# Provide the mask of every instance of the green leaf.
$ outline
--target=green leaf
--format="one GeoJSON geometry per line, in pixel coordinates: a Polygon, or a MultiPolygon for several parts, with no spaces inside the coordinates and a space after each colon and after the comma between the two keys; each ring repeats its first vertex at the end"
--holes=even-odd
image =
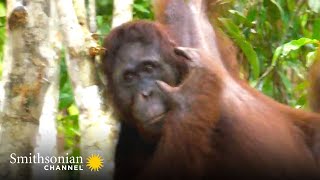
{"type": "Polygon", "coordinates": [[[219,18],[219,21],[221,21],[223,25],[226,29],[227,31],[241,49],[250,63],[253,76],[254,79],[258,78],[260,74],[260,63],[257,55],[251,44],[247,41],[238,27],[229,19],[223,18],[219,18]]]}
{"type": "Polygon", "coordinates": [[[257,14],[257,10],[254,8],[250,9],[249,9],[246,18],[247,16],[247,20],[250,22],[253,22],[256,18],[257,14]]]}
{"type": "Polygon", "coordinates": [[[303,46],[307,44],[314,43],[318,43],[318,40],[314,39],[306,38],[301,38],[297,40],[293,40],[288,43],[284,44],[283,47],[282,55],[285,56],[286,56],[292,51],[297,50],[303,46]]]}
{"type": "Polygon", "coordinates": [[[6,15],[6,9],[4,3],[0,3],[0,17],[5,17],[6,15]]]}
{"type": "Polygon", "coordinates": [[[148,13],[149,15],[150,11],[148,9],[143,6],[139,4],[133,4],[133,8],[138,11],[145,13],[148,13]]]}
{"type": "Polygon", "coordinates": [[[271,16],[274,19],[280,19],[280,17],[283,21],[284,19],[284,12],[281,6],[277,1],[273,0],[264,0],[264,2],[263,2],[265,7],[267,7],[270,18],[271,16]]]}
{"type": "Polygon", "coordinates": [[[77,121],[78,119],[78,115],[71,115],[64,117],[59,120],[67,123],[69,123],[73,121],[77,121]]]}
{"type": "Polygon", "coordinates": [[[71,115],[78,115],[79,114],[79,110],[78,110],[77,106],[75,106],[74,104],[72,105],[68,108],[68,113],[71,115]]]}
{"type": "Polygon", "coordinates": [[[65,93],[61,93],[60,95],[59,102],[59,109],[61,110],[67,108],[73,104],[74,100],[73,96],[70,92],[70,94],[65,93]]]}
{"type": "Polygon", "coordinates": [[[7,17],[3,16],[1,17],[0,18],[0,28],[4,28],[6,23],[6,18],[7,17]]]}
{"type": "Polygon", "coordinates": [[[305,28],[306,24],[307,25],[309,17],[308,18],[308,14],[304,14],[300,16],[300,23],[302,28],[305,28]]]}
{"type": "Polygon", "coordinates": [[[295,11],[294,10],[296,6],[296,0],[286,0],[287,2],[288,9],[291,11],[295,11]]]}
{"type": "Polygon", "coordinates": [[[235,18],[238,18],[236,19],[243,23],[246,21],[246,17],[240,12],[235,10],[229,10],[229,12],[235,16],[235,18]]]}
{"type": "Polygon", "coordinates": [[[280,56],[286,56],[291,52],[297,50],[303,46],[310,43],[318,43],[319,41],[314,39],[304,38],[299,38],[301,39],[290,41],[290,42],[276,48],[275,52],[274,52],[272,60],[272,64],[270,65],[274,66],[276,65],[278,60],[280,56]]]}
{"type": "Polygon", "coordinates": [[[281,6],[278,2],[274,0],[270,0],[270,2],[276,6],[280,13],[281,17],[284,17],[284,12],[281,6]]]}
{"type": "Polygon", "coordinates": [[[272,61],[271,65],[274,66],[276,65],[277,61],[282,53],[283,49],[283,46],[279,46],[281,47],[277,47],[273,55],[272,61]]]}
{"type": "Polygon", "coordinates": [[[319,40],[320,40],[320,18],[318,18],[314,21],[313,30],[313,38],[319,40]]]}
{"type": "Polygon", "coordinates": [[[320,1],[318,0],[308,0],[308,4],[311,10],[315,12],[315,13],[319,13],[320,11],[320,1]]]}
{"type": "Polygon", "coordinates": [[[108,21],[108,16],[102,16],[98,15],[100,16],[96,16],[97,20],[97,24],[99,28],[99,32],[102,34],[106,34],[110,31],[111,27],[109,22],[108,21]]]}

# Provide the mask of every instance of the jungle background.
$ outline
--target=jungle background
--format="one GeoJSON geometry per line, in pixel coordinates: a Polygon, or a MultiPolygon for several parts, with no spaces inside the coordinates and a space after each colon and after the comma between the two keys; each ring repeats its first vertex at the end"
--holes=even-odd
{"type": "MultiPolygon", "coordinates": [[[[216,12],[215,24],[231,38],[239,50],[238,56],[241,67],[241,74],[242,78],[247,79],[250,85],[267,95],[280,102],[296,108],[302,108],[308,110],[307,93],[308,85],[308,70],[311,65],[317,58],[317,49],[319,45],[320,35],[320,0],[218,0],[213,8],[216,12]]],[[[73,83],[70,78],[66,60],[66,49],[62,49],[62,53],[59,57],[59,64],[60,68],[59,77],[59,92],[58,111],[56,116],[58,143],[58,152],[67,152],[73,155],[77,155],[81,154],[81,140],[82,136],[79,119],[80,110],[75,97],[73,83]]],[[[94,33],[95,38],[100,45],[104,37],[111,30],[114,13],[114,3],[117,1],[107,0],[95,0],[96,8],[96,30],[94,33]]],[[[8,35],[7,20],[7,1],[1,0],[0,3],[0,78],[6,68],[4,62],[5,54],[5,47],[8,35]]],[[[133,19],[146,19],[153,20],[154,16],[152,10],[151,0],[135,0],[132,5],[132,9],[133,19]]],[[[76,177],[80,175],[78,172],[72,172],[72,176],[76,177]]]]}

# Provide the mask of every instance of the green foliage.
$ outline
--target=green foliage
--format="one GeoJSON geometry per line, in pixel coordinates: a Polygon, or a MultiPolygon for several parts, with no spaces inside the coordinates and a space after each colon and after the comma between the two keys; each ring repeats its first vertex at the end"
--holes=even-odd
{"type": "Polygon", "coordinates": [[[106,35],[110,31],[111,27],[112,18],[113,8],[113,1],[111,0],[99,0],[101,1],[96,1],[97,5],[97,18],[98,32],[96,32],[102,36],[102,37],[106,35]]]}
{"type": "Polygon", "coordinates": [[[260,73],[260,63],[258,59],[258,57],[251,44],[247,41],[246,40],[240,29],[229,19],[223,18],[218,19],[220,20],[226,29],[227,31],[236,43],[241,49],[246,56],[251,65],[252,75],[254,79],[257,79],[260,73]]]}
{"type": "Polygon", "coordinates": [[[134,19],[154,19],[154,15],[152,11],[152,5],[150,0],[135,0],[133,6],[133,11],[134,19]]]}
{"type": "Polygon", "coordinates": [[[4,51],[3,52],[4,47],[6,35],[5,37],[6,29],[5,30],[6,21],[6,14],[5,1],[0,1],[0,78],[2,75],[3,66],[2,68],[4,51]]]}
{"type": "Polygon", "coordinates": [[[243,0],[239,1],[225,1],[219,5],[224,6],[228,5],[229,11],[222,12],[222,18],[219,18],[221,28],[231,37],[241,50],[247,60],[242,67],[250,67],[248,70],[243,72],[252,85],[256,87],[264,93],[274,98],[279,101],[295,107],[304,107],[307,102],[306,96],[308,84],[306,79],[308,68],[314,60],[314,55],[320,39],[320,16],[318,13],[320,9],[320,0],[299,1],[293,0],[243,0]]]}
{"type": "MultiPolygon", "coordinates": [[[[111,0],[103,0],[99,1],[95,1],[97,2],[97,18],[98,32],[102,37],[106,35],[110,31],[111,27],[113,8],[113,1],[111,0]]],[[[134,19],[153,19],[154,15],[151,7],[152,5],[150,0],[135,0],[133,6],[133,15],[134,19]]]]}

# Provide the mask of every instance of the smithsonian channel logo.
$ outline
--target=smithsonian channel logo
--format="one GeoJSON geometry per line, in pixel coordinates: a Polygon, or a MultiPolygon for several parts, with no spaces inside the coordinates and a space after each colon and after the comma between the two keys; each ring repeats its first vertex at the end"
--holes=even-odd
{"type": "Polygon", "coordinates": [[[85,169],[83,168],[88,168],[89,170],[97,172],[98,171],[103,167],[103,158],[98,154],[93,154],[86,158],[86,160],[85,165],[83,159],[81,156],[69,156],[67,152],[65,156],[43,156],[39,153],[34,154],[30,153],[29,156],[19,156],[18,157],[16,153],[11,153],[10,156],[10,163],[13,164],[43,164],[43,166],[44,170],[49,171],[81,171],[85,169]]]}

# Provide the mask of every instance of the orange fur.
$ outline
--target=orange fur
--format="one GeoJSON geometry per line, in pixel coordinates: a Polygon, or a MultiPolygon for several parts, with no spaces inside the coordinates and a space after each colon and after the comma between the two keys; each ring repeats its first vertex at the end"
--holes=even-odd
{"type": "Polygon", "coordinates": [[[200,66],[190,70],[190,74],[181,85],[169,91],[164,91],[174,104],[165,119],[166,125],[154,156],[144,175],[151,179],[163,179],[215,179],[232,179],[239,178],[250,179],[254,178],[261,179],[316,179],[320,178],[319,164],[320,116],[316,114],[293,109],[277,102],[257,91],[248,85],[233,78],[214,58],[202,53],[199,59],[193,61],[200,61],[200,66]]]}
{"type": "MultiPolygon", "coordinates": [[[[154,0],[154,11],[158,22],[164,25],[171,36],[177,43],[180,46],[197,48],[206,49],[208,53],[214,57],[222,57],[222,63],[231,75],[235,77],[239,77],[239,66],[237,60],[237,50],[232,41],[221,31],[220,31],[211,24],[207,16],[208,7],[216,2],[216,0],[154,0]]],[[[217,58],[218,62],[221,58],[217,58]]]]}

